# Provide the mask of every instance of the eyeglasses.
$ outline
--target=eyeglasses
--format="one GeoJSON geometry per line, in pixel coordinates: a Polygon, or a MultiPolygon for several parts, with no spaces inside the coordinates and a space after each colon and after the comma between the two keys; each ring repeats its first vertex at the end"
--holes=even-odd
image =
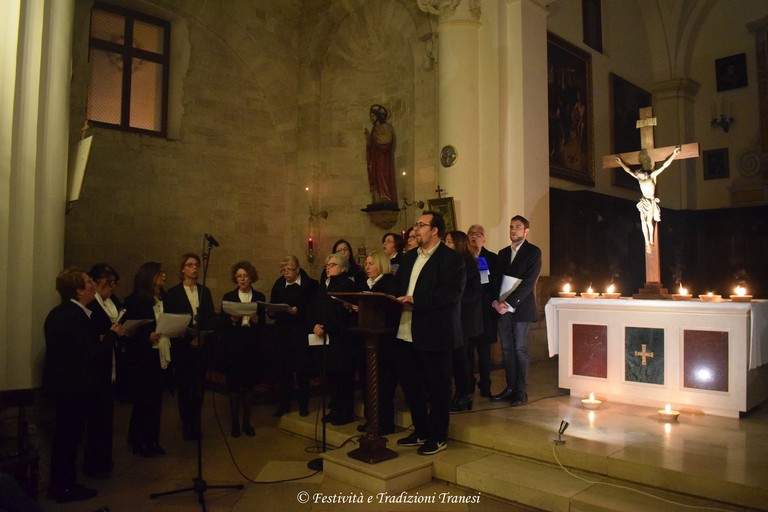
{"type": "Polygon", "coordinates": [[[424,227],[432,227],[432,225],[430,224],[419,222],[418,222],[413,225],[414,229],[420,229],[424,227]]]}
{"type": "Polygon", "coordinates": [[[185,263],[184,267],[199,267],[200,265],[199,263],[195,262],[188,262],[190,263],[185,263]]]}
{"type": "Polygon", "coordinates": [[[414,235],[410,235],[406,238],[408,238],[408,240],[412,240],[416,239],[416,236],[414,235]]]}
{"type": "Polygon", "coordinates": [[[249,278],[249,275],[247,274],[237,274],[235,275],[236,279],[242,279],[249,278]]]}
{"type": "Polygon", "coordinates": [[[350,249],[348,247],[344,246],[337,248],[335,252],[338,253],[349,253],[350,251],[350,249]]]}
{"type": "Polygon", "coordinates": [[[467,235],[471,238],[477,238],[484,237],[484,233],[481,232],[471,231],[467,235]]]}
{"type": "Polygon", "coordinates": [[[328,262],[330,263],[326,263],[325,265],[326,269],[328,267],[333,267],[338,266],[338,264],[334,262],[328,262]]]}

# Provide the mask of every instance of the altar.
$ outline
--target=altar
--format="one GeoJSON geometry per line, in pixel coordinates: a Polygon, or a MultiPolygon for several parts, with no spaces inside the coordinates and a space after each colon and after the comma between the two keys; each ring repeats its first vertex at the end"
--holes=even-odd
{"type": "Polygon", "coordinates": [[[678,410],[734,417],[753,408],[768,397],[768,301],[753,301],[748,303],[657,300],[552,298],[545,307],[550,358],[559,353],[559,387],[571,390],[571,395],[587,397],[592,391],[600,399],[662,408],[668,403],[678,410]]]}

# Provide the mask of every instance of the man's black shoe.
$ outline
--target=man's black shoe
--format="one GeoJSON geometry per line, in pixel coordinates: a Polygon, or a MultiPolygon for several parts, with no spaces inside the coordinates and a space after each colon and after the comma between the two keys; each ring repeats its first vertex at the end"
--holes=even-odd
{"type": "Polygon", "coordinates": [[[503,401],[512,399],[515,391],[509,388],[507,388],[497,395],[491,396],[490,401],[503,401]]]}
{"type": "Polygon", "coordinates": [[[423,445],[427,439],[419,437],[415,432],[404,438],[402,438],[397,441],[397,445],[401,447],[410,447],[419,446],[423,445]]]}
{"type": "Polygon", "coordinates": [[[78,484],[74,484],[68,487],[63,487],[52,485],[50,488],[47,496],[49,500],[53,500],[59,503],[63,503],[70,502],[87,500],[95,497],[98,493],[95,489],[91,489],[78,484]]]}
{"type": "Polygon", "coordinates": [[[523,397],[520,399],[513,400],[510,405],[513,407],[517,407],[522,406],[528,404],[528,396],[526,392],[523,397]]]}

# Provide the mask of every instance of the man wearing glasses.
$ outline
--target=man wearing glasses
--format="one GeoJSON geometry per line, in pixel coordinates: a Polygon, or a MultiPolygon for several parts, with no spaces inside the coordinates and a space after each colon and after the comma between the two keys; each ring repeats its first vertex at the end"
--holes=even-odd
{"type": "MultiPolygon", "coordinates": [[[[478,355],[479,379],[477,383],[481,396],[491,398],[491,345],[497,341],[497,314],[492,308],[491,304],[495,298],[492,293],[490,279],[498,273],[497,264],[497,254],[484,247],[486,239],[483,226],[476,224],[469,228],[468,233],[470,249],[477,260],[481,276],[482,292],[483,333],[470,339],[467,348],[467,359],[470,369],[474,369],[474,354],[476,349],[478,355]]],[[[476,382],[472,373],[472,381],[476,382]]]]}
{"type": "Polygon", "coordinates": [[[499,273],[492,281],[494,299],[492,306],[500,316],[498,320],[498,329],[501,340],[506,380],[506,388],[499,394],[491,397],[492,401],[510,401],[513,407],[528,404],[527,388],[528,354],[528,342],[527,337],[531,322],[537,321],[535,289],[541,268],[541,250],[526,240],[530,230],[530,222],[519,214],[511,218],[509,229],[511,244],[499,252],[498,259],[499,273]]]}
{"type": "Polygon", "coordinates": [[[411,413],[414,429],[412,434],[397,441],[399,446],[419,446],[418,453],[422,455],[432,455],[446,449],[451,400],[452,357],[454,348],[462,344],[462,331],[460,317],[461,298],[466,280],[464,262],[458,254],[440,242],[445,235],[445,224],[441,214],[426,210],[414,226],[414,231],[419,247],[405,254],[397,274],[401,296],[397,298],[404,306],[395,344],[395,354],[398,377],[411,413]]]}

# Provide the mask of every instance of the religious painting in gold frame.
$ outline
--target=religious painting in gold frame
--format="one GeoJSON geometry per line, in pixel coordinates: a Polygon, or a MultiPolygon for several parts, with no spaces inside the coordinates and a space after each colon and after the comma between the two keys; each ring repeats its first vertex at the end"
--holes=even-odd
{"type": "Polygon", "coordinates": [[[551,176],[574,182],[593,186],[595,182],[594,175],[594,153],[591,54],[548,32],[548,107],[549,129],[549,159],[551,176]]]}
{"type": "Polygon", "coordinates": [[[454,203],[453,197],[442,197],[444,198],[428,199],[428,209],[439,213],[443,216],[446,227],[446,232],[456,230],[457,228],[454,203]]]}
{"type": "MultiPolygon", "coordinates": [[[[611,116],[611,145],[613,154],[626,153],[641,150],[640,130],[636,126],[640,108],[652,107],[652,97],[651,93],[615,74],[610,72],[611,116]]],[[[611,170],[612,174],[611,184],[636,191],[638,181],[620,168],[611,170]]]]}

